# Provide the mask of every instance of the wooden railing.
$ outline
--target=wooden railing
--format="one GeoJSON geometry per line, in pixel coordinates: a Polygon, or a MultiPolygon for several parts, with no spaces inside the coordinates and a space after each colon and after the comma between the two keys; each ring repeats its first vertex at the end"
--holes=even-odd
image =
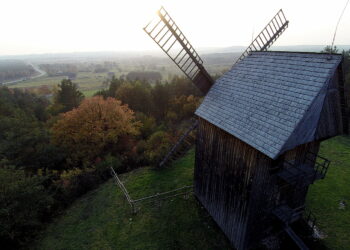
{"type": "Polygon", "coordinates": [[[179,196],[183,196],[188,199],[189,195],[193,193],[193,187],[192,185],[188,186],[185,186],[165,192],[159,193],[152,195],[133,200],[130,196],[129,193],[122,182],[121,181],[113,167],[111,167],[111,172],[114,179],[117,185],[119,186],[131,208],[132,213],[134,214],[138,211],[140,210],[142,204],[147,204],[151,203],[155,205],[160,206],[160,201],[179,196]]]}

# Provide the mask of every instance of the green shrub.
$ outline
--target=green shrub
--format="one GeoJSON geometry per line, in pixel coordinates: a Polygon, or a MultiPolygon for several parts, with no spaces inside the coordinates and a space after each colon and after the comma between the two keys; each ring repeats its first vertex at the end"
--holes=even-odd
{"type": "Polygon", "coordinates": [[[23,170],[0,168],[0,244],[3,249],[17,248],[23,244],[34,235],[42,226],[43,222],[47,220],[50,213],[51,208],[54,203],[53,199],[45,188],[43,184],[47,179],[46,177],[26,177],[23,170]]]}
{"type": "Polygon", "coordinates": [[[146,143],[146,145],[145,156],[152,165],[155,165],[159,163],[161,159],[165,156],[171,144],[170,143],[170,135],[167,133],[163,131],[157,131],[150,136],[146,143]]]}

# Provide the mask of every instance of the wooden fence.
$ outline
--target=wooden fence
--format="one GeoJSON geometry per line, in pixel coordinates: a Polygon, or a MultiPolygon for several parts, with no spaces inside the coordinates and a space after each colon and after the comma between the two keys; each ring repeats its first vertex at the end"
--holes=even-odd
{"type": "Polygon", "coordinates": [[[115,182],[119,186],[131,208],[132,213],[134,214],[139,210],[140,210],[142,204],[147,204],[152,203],[158,206],[160,206],[161,201],[164,200],[174,197],[181,196],[181,195],[188,199],[189,195],[193,193],[193,186],[185,186],[172,190],[166,192],[158,193],[157,194],[144,197],[135,200],[130,197],[129,193],[119,178],[115,170],[111,166],[111,172],[115,182]]]}

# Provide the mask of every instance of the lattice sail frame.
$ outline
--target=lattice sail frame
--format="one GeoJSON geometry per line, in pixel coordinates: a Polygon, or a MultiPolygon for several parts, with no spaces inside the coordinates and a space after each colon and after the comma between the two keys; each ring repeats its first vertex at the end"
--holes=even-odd
{"type": "Polygon", "coordinates": [[[203,61],[184,35],[167,12],[162,6],[157,12],[158,16],[157,18],[144,27],[145,32],[150,36],[169,57],[180,69],[188,78],[192,80],[195,85],[205,94],[207,93],[214,82],[213,80],[203,66],[203,61]]]}
{"type": "Polygon", "coordinates": [[[247,56],[250,52],[255,51],[266,51],[277,39],[285,30],[288,26],[289,22],[286,18],[284,14],[282,9],[280,9],[277,13],[265,27],[253,41],[243,53],[237,60],[235,64],[240,61],[247,56]]]}

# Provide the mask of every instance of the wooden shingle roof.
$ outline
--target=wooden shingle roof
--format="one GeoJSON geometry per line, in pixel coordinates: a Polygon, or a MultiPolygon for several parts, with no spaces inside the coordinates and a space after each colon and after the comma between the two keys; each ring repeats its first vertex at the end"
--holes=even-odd
{"type": "Polygon", "coordinates": [[[253,52],[215,82],[195,114],[236,137],[273,159],[285,151],[300,145],[314,140],[315,135],[327,90],[328,85],[342,59],[341,55],[332,55],[312,53],[270,52],[253,52]],[[302,136],[295,134],[303,132],[302,136]]]}

